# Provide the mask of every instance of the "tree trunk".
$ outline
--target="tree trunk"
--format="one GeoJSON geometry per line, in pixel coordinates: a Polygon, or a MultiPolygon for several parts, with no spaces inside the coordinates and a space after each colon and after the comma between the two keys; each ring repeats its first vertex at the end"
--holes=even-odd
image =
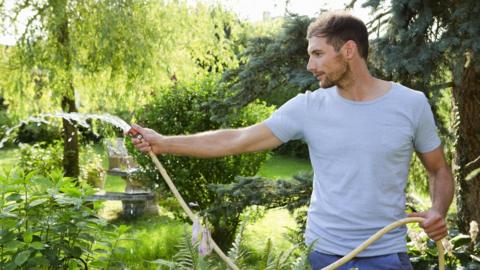
{"type": "Polygon", "coordinates": [[[480,70],[475,70],[473,53],[471,59],[464,68],[462,73],[462,77],[459,85],[455,85],[453,89],[454,116],[456,139],[455,144],[454,169],[455,177],[457,184],[457,193],[458,227],[463,233],[468,233],[469,227],[469,223],[473,220],[480,222],[480,174],[467,181],[466,178],[469,173],[476,168],[480,167],[480,162],[471,163],[480,156],[480,80],[480,70]]]}
{"type": "MultiPolygon", "coordinates": [[[[65,76],[62,83],[64,88],[62,92],[63,93],[62,102],[62,110],[69,113],[73,112],[77,112],[73,84],[73,77],[71,69],[71,62],[69,30],[67,7],[68,0],[51,1],[55,14],[58,23],[57,27],[56,36],[59,46],[59,53],[62,57],[60,66],[65,70],[65,76]]],[[[63,161],[64,175],[71,177],[78,178],[79,174],[79,156],[78,135],[78,131],[72,122],[63,119],[63,128],[64,150],[63,161]]]]}
{"type": "MultiPolygon", "coordinates": [[[[70,122],[64,119],[63,120],[63,132],[64,146],[63,161],[64,175],[70,177],[78,178],[79,174],[79,157],[78,136],[78,132],[76,127],[70,122]]],[[[68,112],[76,112],[75,102],[74,99],[69,98],[65,95],[62,99],[62,107],[63,111],[68,112]]]]}

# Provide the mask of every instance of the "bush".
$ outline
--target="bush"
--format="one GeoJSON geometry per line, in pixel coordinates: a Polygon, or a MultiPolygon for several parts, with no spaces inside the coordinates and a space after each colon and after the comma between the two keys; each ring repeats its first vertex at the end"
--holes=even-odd
{"type": "Polygon", "coordinates": [[[19,127],[18,132],[16,138],[16,142],[23,143],[27,143],[34,144],[32,143],[42,142],[51,143],[62,138],[61,128],[56,125],[51,125],[41,124],[34,122],[28,122],[30,123],[23,124],[19,127]]]}
{"type": "Polygon", "coordinates": [[[121,267],[121,263],[112,259],[114,253],[123,252],[117,244],[121,239],[121,235],[128,229],[124,226],[110,229],[105,221],[94,216],[94,210],[84,205],[86,197],[91,193],[88,188],[81,188],[69,178],[63,178],[61,171],[50,171],[48,178],[34,172],[26,174],[22,171],[13,171],[0,177],[0,269],[88,269],[108,269],[112,267],[121,267]]]}
{"type": "Polygon", "coordinates": [[[42,142],[31,145],[27,144],[20,144],[20,157],[19,166],[27,173],[31,172],[35,170],[38,174],[43,175],[47,175],[53,171],[57,170],[61,170],[63,167],[62,163],[63,161],[63,141],[55,141],[51,144],[47,144],[46,142],[42,142]]]}
{"type": "MultiPolygon", "coordinates": [[[[189,134],[209,130],[240,127],[251,125],[261,121],[270,115],[272,109],[258,102],[249,105],[240,110],[234,115],[230,115],[222,120],[215,120],[215,111],[210,105],[216,98],[218,84],[215,79],[208,78],[194,84],[179,84],[171,89],[162,89],[157,97],[137,114],[139,118],[139,123],[166,135],[189,134]]],[[[215,193],[208,188],[208,184],[224,184],[233,182],[236,175],[250,176],[255,175],[267,156],[267,152],[261,152],[220,158],[206,159],[183,157],[168,155],[159,157],[168,172],[170,172],[180,192],[187,202],[196,202],[201,209],[206,209],[214,202],[215,193]]],[[[238,220],[231,220],[227,223],[233,225],[222,229],[224,233],[220,233],[220,226],[222,217],[213,217],[210,221],[214,227],[213,237],[223,247],[230,244],[233,239],[238,220]]],[[[147,155],[137,155],[139,163],[146,171],[147,176],[165,188],[163,181],[147,155]]]]}

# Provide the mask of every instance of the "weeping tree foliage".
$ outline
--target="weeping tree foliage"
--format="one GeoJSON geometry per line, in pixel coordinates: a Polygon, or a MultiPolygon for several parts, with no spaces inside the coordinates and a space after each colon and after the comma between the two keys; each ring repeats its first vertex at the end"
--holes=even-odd
{"type": "Polygon", "coordinates": [[[372,0],[364,4],[376,10],[376,17],[369,25],[372,32],[379,34],[373,45],[376,56],[372,62],[378,71],[386,75],[386,77],[424,91],[435,96],[437,89],[448,87],[451,92],[453,108],[454,156],[453,165],[457,186],[458,226],[464,232],[468,232],[470,220],[480,221],[480,175],[470,174],[480,166],[480,123],[479,118],[480,92],[478,88],[480,84],[480,16],[480,6],[476,0],[452,1],[419,1],[415,0],[387,1],[372,0]]]}
{"type": "MultiPolygon", "coordinates": [[[[128,0],[86,1],[64,0],[35,1],[26,0],[13,2],[13,7],[0,3],[3,30],[12,32],[15,27],[25,24],[25,29],[19,29],[20,35],[15,45],[7,49],[7,60],[2,62],[2,69],[8,75],[0,79],[0,88],[13,118],[23,118],[28,115],[61,110],[67,112],[107,112],[126,116],[130,122],[135,107],[142,106],[152,99],[158,86],[174,85],[178,80],[194,80],[209,73],[221,72],[226,68],[235,68],[238,64],[236,55],[242,51],[246,33],[236,17],[216,6],[212,7],[203,5],[189,6],[185,2],[140,1],[128,0]],[[28,17],[25,23],[19,18],[28,17]]],[[[64,120],[64,173],[69,176],[78,176],[78,138],[76,126],[64,120]]]]}
{"type": "MultiPolygon", "coordinates": [[[[11,110],[21,109],[26,114],[58,108],[65,112],[78,112],[76,73],[94,69],[113,68],[124,68],[131,74],[139,74],[142,67],[149,64],[149,56],[148,41],[140,35],[135,35],[140,28],[146,31],[143,19],[147,7],[145,3],[134,1],[81,1],[51,0],[49,1],[17,1],[12,9],[4,13],[3,20],[9,20],[9,27],[14,27],[21,23],[18,18],[23,14],[27,14],[28,18],[23,31],[9,57],[10,78],[3,90],[11,110]],[[31,104],[37,103],[38,107],[30,108],[31,104]]],[[[63,120],[64,155],[63,164],[65,175],[75,177],[79,175],[78,156],[78,132],[73,123],[63,120]]]]}

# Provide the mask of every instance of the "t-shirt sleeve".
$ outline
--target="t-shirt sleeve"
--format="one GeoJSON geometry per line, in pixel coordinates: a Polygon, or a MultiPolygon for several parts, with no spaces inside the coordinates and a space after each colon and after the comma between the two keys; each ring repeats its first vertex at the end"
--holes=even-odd
{"type": "Polygon", "coordinates": [[[305,109],[305,94],[300,94],[293,98],[283,105],[278,109],[267,119],[264,122],[271,130],[277,138],[283,142],[286,142],[290,140],[303,139],[303,128],[305,109]]]}
{"type": "Polygon", "coordinates": [[[437,134],[436,127],[432,111],[427,99],[423,95],[421,113],[420,112],[419,117],[415,131],[414,145],[416,150],[421,153],[426,153],[431,151],[437,148],[441,143],[441,141],[437,134]]]}

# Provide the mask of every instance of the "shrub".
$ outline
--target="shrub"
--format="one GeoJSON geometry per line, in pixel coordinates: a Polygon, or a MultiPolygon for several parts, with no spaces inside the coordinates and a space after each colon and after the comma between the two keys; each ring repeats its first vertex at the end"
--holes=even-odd
{"type": "Polygon", "coordinates": [[[85,197],[90,194],[90,189],[83,187],[79,187],[69,178],[64,178],[59,170],[50,172],[48,177],[38,175],[33,172],[26,174],[22,171],[14,171],[0,176],[0,269],[88,269],[107,269],[111,267],[119,267],[120,263],[112,260],[114,253],[123,251],[116,245],[127,228],[123,226],[113,229],[109,229],[105,220],[99,219],[93,214],[94,210],[84,205],[85,197]]]}
{"type": "Polygon", "coordinates": [[[41,124],[34,122],[28,122],[30,123],[23,124],[19,127],[16,138],[16,141],[20,143],[27,143],[34,144],[32,143],[42,142],[51,143],[62,138],[61,128],[56,125],[51,125],[41,124]]]}
{"type": "Polygon", "coordinates": [[[31,172],[35,170],[38,174],[43,175],[47,175],[53,171],[62,169],[63,155],[63,141],[55,141],[51,144],[47,144],[46,142],[42,142],[31,145],[27,144],[20,144],[20,157],[19,166],[27,173],[31,172]]]}
{"type": "MultiPolygon", "coordinates": [[[[208,78],[196,83],[190,84],[177,84],[173,89],[162,89],[157,97],[137,114],[139,123],[166,135],[187,134],[222,128],[231,128],[247,126],[261,121],[270,115],[273,109],[257,102],[249,105],[240,110],[234,115],[230,115],[220,120],[215,120],[215,111],[210,105],[216,98],[218,84],[215,79],[208,78]]],[[[159,157],[168,172],[170,172],[180,192],[187,202],[196,202],[202,210],[214,203],[215,193],[208,188],[208,184],[224,184],[232,182],[237,175],[250,176],[255,175],[267,156],[266,152],[256,153],[210,159],[203,159],[168,155],[159,157]]],[[[213,236],[220,246],[226,247],[233,239],[238,220],[229,220],[227,224],[233,224],[221,230],[222,217],[213,217],[210,221],[214,227],[213,236]]],[[[139,163],[145,170],[148,177],[164,187],[163,181],[147,155],[137,155],[139,163]]]]}

